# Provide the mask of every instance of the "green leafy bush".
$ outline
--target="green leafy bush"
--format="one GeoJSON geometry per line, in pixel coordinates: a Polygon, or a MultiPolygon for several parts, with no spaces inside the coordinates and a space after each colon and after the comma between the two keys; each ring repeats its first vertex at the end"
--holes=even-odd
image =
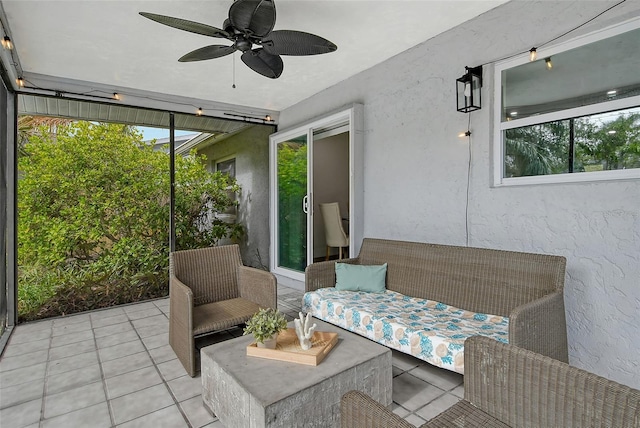
{"type": "MultiPolygon", "coordinates": [[[[76,122],[59,126],[55,135],[45,129],[31,134],[18,163],[20,178],[18,186],[18,210],[19,318],[25,320],[70,313],[167,295],[168,290],[169,196],[170,191],[169,156],[142,142],[142,135],[130,126],[104,123],[76,122]]],[[[188,156],[175,156],[175,203],[176,249],[196,248],[214,245],[222,238],[238,238],[243,232],[242,225],[226,223],[215,218],[215,213],[224,211],[235,204],[232,195],[241,191],[237,183],[221,173],[207,172],[204,158],[193,153],[188,156]]]]}

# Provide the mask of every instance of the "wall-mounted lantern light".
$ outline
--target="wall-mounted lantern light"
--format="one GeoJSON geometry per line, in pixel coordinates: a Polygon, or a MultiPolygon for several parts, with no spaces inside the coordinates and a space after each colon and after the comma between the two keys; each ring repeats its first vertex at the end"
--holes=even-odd
{"type": "Polygon", "coordinates": [[[457,88],[456,87],[457,97],[457,110],[460,112],[467,113],[481,108],[481,98],[482,76],[482,65],[474,68],[466,67],[466,73],[461,77],[456,80],[457,88]]]}

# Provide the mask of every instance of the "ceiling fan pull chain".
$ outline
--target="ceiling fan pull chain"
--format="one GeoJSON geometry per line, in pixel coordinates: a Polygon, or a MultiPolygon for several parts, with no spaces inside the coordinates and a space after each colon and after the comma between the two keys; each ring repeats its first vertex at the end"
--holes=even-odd
{"type": "Polygon", "coordinates": [[[232,66],[233,72],[233,81],[232,88],[234,89],[236,88],[235,79],[235,51],[233,54],[233,68],[232,66]]]}

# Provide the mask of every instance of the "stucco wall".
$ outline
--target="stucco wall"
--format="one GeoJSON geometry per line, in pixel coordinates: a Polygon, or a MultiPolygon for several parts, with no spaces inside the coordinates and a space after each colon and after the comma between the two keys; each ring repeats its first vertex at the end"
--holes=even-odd
{"type": "MultiPolygon", "coordinates": [[[[532,2],[512,1],[320,93],[282,112],[279,127],[283,129],[353,102],[363,102],[365,118],[365,236],[465,245],[467,240],[465,222],[469,146],[467,140],[458,138],[457,134],[467,129],[468,116],[455,111],[455,79],[464,73],[464,65],[473,66],[494,61],[541,44],[590,19],[614,3],[609,2],[575,1],[550,1],[532,2]]],[[[483,109],[471,114],[471,137],[472,159],[468,205],[469,245],[564,255],[568,260],[565,293],[571,364],[640,389],[640,182],[636,180],[491,188],[493,64],[484,66],[483,109]]],[[[640,1],[632,0],[606,14],[560,41],[640,15],[640,1]]]]}
{"type": "Polygon", "coordinates": [[[268,269],[269,263],[269,244],[270,240],[269,231],[269,154],[268,147],[270,134],[274,132],[274,127],[268,126],[254,126],[245,131],[203,149],[199,152],[206,155],[209,161],[214,161],[235,155],[236,161],[236,177],[243,190],[239,198],[238,221],[244,225],[246,231],[240,243],[241,253],[244,265],[268,269]]]}

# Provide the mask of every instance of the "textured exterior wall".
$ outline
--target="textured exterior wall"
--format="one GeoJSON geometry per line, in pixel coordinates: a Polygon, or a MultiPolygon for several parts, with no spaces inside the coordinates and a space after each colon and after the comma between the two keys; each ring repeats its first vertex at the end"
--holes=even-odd
{"type": "Polygon", "coordinates": [[[209,161],[214,161],[234,155],[236,159],[236,179],[242,187],[242,192],[240,196],[237,221],[245,226],[245,233],[240,243],[242,259],[244,264],[254,267],[268,269],[269,263],[269,244],[270,240],[269,229],[269,135],[274,132],[274,128],[270,126],[254,126],[245,131],[203,149],[199,153],[206,155],[209,161]]]}
{"type": "MultiPolygon", "coordinates": [[[[550,1],[530,2],[512,1],[320,93],[282,112],[279,125],[283,129],[353,102],[363,102],[365,115],[365,236],[464,245],[467,241],[466,227],[467,171],[469,156],[468,140],[458,138],[456,134],[467,129],[468,116],[455,111],[455,79],[464,73],[464,67],[487,63],[537,46],[585,22],[614,3],[597,1],[550,1]]],[[[571,364],[636,388],[640,386],[640,180],[492,188],[493,96],[493,64],[484,67],[483,108],[471,114],[471,160],[468,214],[468,239],[471,246],[527,251],[563,255],[568,259],[565,296],[571,364]]],[[[640,15],[640,1],[632,0],[611,11],[560,41],[640,15]]]]}

